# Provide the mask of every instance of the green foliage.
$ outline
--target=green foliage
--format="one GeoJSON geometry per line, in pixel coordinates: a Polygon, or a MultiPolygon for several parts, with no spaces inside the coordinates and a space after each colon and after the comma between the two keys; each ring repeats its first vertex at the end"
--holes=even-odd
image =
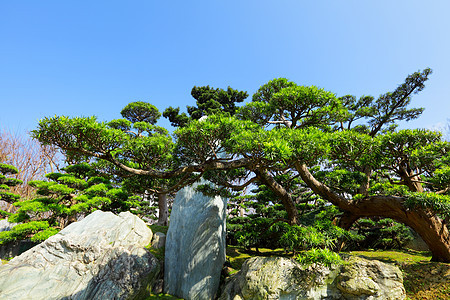
{"type": "Polygon", "coordinates": [[[282,236],[280,240],[280,244],[286,249],[290,251],[294,251],[315,248],[325,248],[334,247],[336,240],[334,239],[329,239],[326,234],[317,230],[315,227],[307,226],[309,227],[302,227],[297,225],[293,225],[288,227],[286,232],[282,236]]]}
{"type": "Polygon", "coordinates": [[[153,224],[149,226],[153,233],[160,232],[166,234],[167,234],[168,228],[168,226],[163,226],[155,224],[153,224]]]}
{"type": "Polygon", "coordinates": [[[32,221],[30,222],[16,225],[9,231],[4,231],[0,232],[0,245],[13,241],[18,240],[26,239],[39,232],[45,230],[49,228],[49,223],[46,221],[32,221]]]}
{"type": "Polygon", "coordinates": [[[227,90],[213,88],[208,86],[198,87],[194,86],[191,92],[192,97],[196,100],[196,106],[187,106],[187,111],[189,116],[185,113],[180,113],[180,108],[169,107],[164,111],[163,116],[168,119],[174,127],[186,127],[190,121],[199,119],[204,116],[211,116],[217,114],[221,114],[227,116],[231,116],[235,114],[237,110],[236,104],[245,101],[243,100],[249,96],[245,91],[238,91],[228,87],[227,90]]]}
{"type": "Polygon", "coordinates": [[[450,195],[441,195],[433,193],[408,193],[405,203],[405,206],[411,209],[414,209],[418,207],[431,211],[435,213],[443,218],[450,218],[450,195]]]}
{"type": "MultiPolygon", "coordinates": [[[[56,117],[42,120],[33,135],[45,144],[52,144],[62,148],[70,159],[80,161],[91,158],[109,161],[105,163],[95,162],[109,174],[114,174],[114,183],[123,182],[128,189],[142,193],[175,190],[203,176],[213,183],[213,187],[204,187],[208,193],[227,188],[228,195],[257,181],[260,191],[252,197],[236,199],[236,205],[255,211],[255,216],[248,216],[246,223],[231,221],[230,239],[249,247],[279,239],[287,249],[294,250],[337,247],[343,241],[359,242],[363,234],[343,232],[333,225],[332,220],[339,212],[331,211],[329,201],[347,213],[362,210],[361,215],[396,216],[388,212],[375,209],[375,200],[392,201],[409,209],[426,210],[444,217],[448,217],[446,196],[450,190],[450,143],[443,141],[440,134],[426,130],[396,130],[396,122],[416,119],[424,109],[409,107],[412,95],[422,90],[431,70],[427,69],[410,75],[393,91],[377,97],[363,96],[358,99],[350,95],[338,97],[331,92],[314,86],[302,86],[283,78],[275,79],[263,85],[253,96],[252,101],[238,109],[236,103],[242,102],[248,94],[230,89],[222,90],[206,87],[194,87],[191,94],[196,100],[196,106],[187,106],[187,113],[180,113],[180,109],[169,107],[163,114],[176,127],[174,143],[165,130],[154,125],[160,114],[155,108],[142,102],[131,103],[122,112],[124,119],[101,123],[94,118],[78,118],[56,117]],[[274,225],[280,219],[296,226],[274,225]]],[[[82,203],[113,205],[104,200],[108,195],[106,182],[98,182],[94,185],[88,183],[82,203]]],[[[377,227],[383,247],[397,242],[393,235],[403,235],[403,228],[389,222],[369,225],[377,227]]],[[[63,181],[43,188],[43,195],[47,197],[64,192],[57,184],[73,189],[81,188],[81,182],[68,178],[63,181]]],[[[78,205],[85,210],[85,204],[78,205]]]]}
{"type": "Polygon", "coordinates": [[[17,208],[17,212],[9,216],[9,222],[25,222],[24,224],[16,225],[13,230],[0,236],[0,241],[4,243],[12,240],[30,238],[34,241],[44,240],[72,222],[81,214],[87,214],[98,209],[106,211],[112,211],[116,213],[131,210],[138,213],[140,206],[140,202],[131,196],[128,191],[112,183],[109,178],[99,173],[86,163],[71,165],[63,169],[68,173],[52,173],[45,176],[52,181],[41,180],[30,182],[32,186],[37,188],[37,197],[14,203],[17,208]]]}
{"type": "MultiPolygon", "coordinates": [[[[68,187],[94,193],[99,197],[105,198],[105,190],[99,194],[100,186],[92,187],[94,183],[99,184],[103,183],[107,185],[121,183],[130,192],[142,194],[150,191],[156,193],[171,185],[170,180],[157,178],[153,176],[136,174],[133,170],[140,169],[150,170],[156,173],[175,167],[177,163],[173,156],[174,144],[166,129],[154,125],[160,114],[153,105],[143,102],[132,102],[122,110],[122,114],[125,119],[114,120],[108,123],[98,122],[95,117],[83,118],[54,117],[41,120],[38,129],[33,132],[33,136],[44,144],[53,144],[61,148],[69,161],[81,162],[86,161],[92,161],[93,156],[102,158],[93,160],[96,169],[109,176],[109,180],[93,174],[87,174],[82,163],[73,170],[67,170],[74,176],[62,178],[57,174],[53,175],[50,179],[66,186],[66,191],[69,192],[68,187]]],[[[130,198],[119,201],[114,200],[110,205],[110,209],[145,209],[136,201],[130,198]]],[[[89,205],[80,204],[75,207],[84,211],[90,205],[84,197],[77,199],[89,205]]],[[[120,193],[115,192],[114,195],[110,194],[106,197],[113,197],[123,198],[120,193]]],[[[50,190],[42,189],[42,193],[49,197],[50,190]]],[[[102,202],[100,198],[88,200],[94,203],[102,202]]],[[[182,176],[173,179],[173,182],[178,182],[182,176]]],[[[56,188],[57,184],[51,184],[52,189],[56,188]]]]}
{"type": "Polygon", "coordinates": [[[284,88],[278,92],[273,94],[269,103],[275,107],[276,107],[276,114],[280,114],[280,120],[281,118],[281,113],[291,121],[290,126],[292,128],[297,128],[315,125],[323,128],[325,126],[334,124],[337,120],[342,120],[345,116],[345,111],[339,100],[332,93],[313,86],[308,87],[295,85],[290,87],[284,88]]]}
{"type": "Polygon", "coordinates": [[[50,227],[51,228],[47,228],[35,234],[31,238],[32,241],[37,242],[43,241],[52,236],[58,233],[59,231],[58,229],[50,227]]]}
{"type": "Polygon", "coordinates": [[[272,222],[272,219],[260,218],[254,219],[241,219],[241,222],[246,221],[237,226],[237,224],[233,225],[228,229],[228,233],[233,234],[235,239],[237,240],[237,244],[249,250],[252,247],[258,248],[263,247],[271,248],[276,247],[277,238],[272,236],[270,231],[268,230],[272,222]]]}
{"type": "Polygon", "coordinates": [[[0,164],[0,173],[3,174],[17,174],[18,172],[17,168],[13,166],[7,164],[1,163],[0,164]]]}
{"type": "Polygon", "coordinates": [[[132,123],[132,122],[126,119],[115,119],[107,123],[108,126],[112,128],[117,129],[124,131],[128,131],[131,129],[132,123]]]}
{"type": "Polygon", "coordinates": [[[352,226],[351,231],[360,236],[362,238],[349,240],[346,249],[350,250],[371,249],[401,249],[409,241],[413,239],[409,228],[403,224],[394,221],[394,220],[387,218],[377,218],[375,219],[361,218],[352,226]]]}
{"type": "Polygon", "coordinates": [[[265,84],[261,86],[258,90],[252,97],[252,101],[255,102],[269,102],[272,98],[274,94],[280,92],[282,89],[297,86],[295,83],[285,78],[278,78],[272,80],[265,84]]]}
{"type": "Polygon", "coordinates": [[[19,201],[20,196],[16,194],[9,192],[0,190],[0,199],[7,202],[12,203],[17,201],[18,199],[19,201]]]}
{"type": "Polygon", "coordinates": [[[296,258],[298,262],[304,265],[308,265],[315,264],[319,263],[329,267],[334,265],[338,265],[343,263],[343,259],[336,253],[328,249],[318,249],[314,248],[300,253],[296,258]]]}
{"type": "MultiPolygon", "coordinates": [[[[159,118],[160,118],[161,114],[156,107],[146,102],[139,101],[130,103],[122,109],[121,114],[123,117],[133,123],[140,122],[145,122],[151,124],[155,124],[159,118]]],[[[122,122],[123,126],[125,124],[122,122]]]]}
{"type": "MultiPolygon", "coordinates": [[[[10,178],[4,175],[11,174],[17,174],[18,170],[14,166],[2,163],[0,163],[0,200],[2,200],[9,203],[13,203],[17,202],[20,198],[20,196],[10,191],[11,187],[17,186],[22,183],[22,181],[14,178],[10,178]]],[[[8,212],[0,211],[0,216],[8,216],[9,214],[8,212]]]]}

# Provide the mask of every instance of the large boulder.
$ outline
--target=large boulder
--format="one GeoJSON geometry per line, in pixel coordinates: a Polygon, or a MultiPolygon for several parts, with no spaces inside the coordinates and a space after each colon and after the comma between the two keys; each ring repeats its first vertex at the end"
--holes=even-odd
{"type": "Polygon", "coordinates": [[[350,300],[363,299],[405,299],[406,295],[403,285],[402,273],[397,267],[377,261],[354,257],[350,257],[344,265],[330,268],[319,265],[314,265],[307,268],[290,258],[276,257],[254,257],[243,263],[242,269],[227,281],[220,296],[220,300],[265,299],[346,299],[350,300]]]}
{"type": "Polygon", "coordinates": [[[226,200],[219,196],[213,197],[207,197],[195,190],[197,184],[190,187],[186,187],[177,193],[173,206],[170,219],[170,225],[167,233],[165,251],[164,278],[164,288],[167,293],[186,299],[213,299],[219,286],[221,270],[225,261],[225,242],[226,200]]]}
{"type": "Polygon", "coordinates": [[[128,212],[121,213],[117,216],[110,212],[96,211],[81,221],[71,224],[57,234],[0,267],[0,299],[132,299],[141,297],[152,284],[160,272],[160,266],[157,260],[144,246],[148,245],[152,238],[152,232],[142,220],[128,212]]]}

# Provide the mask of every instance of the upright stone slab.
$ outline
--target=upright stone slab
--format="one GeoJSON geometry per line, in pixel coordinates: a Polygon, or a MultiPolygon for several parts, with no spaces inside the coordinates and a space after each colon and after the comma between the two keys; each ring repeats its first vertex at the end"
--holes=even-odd
{"type": "Polygon", "coordinates": [[[195,191],[197,183],[190,187],[186,187],[177,193],[173,206],[170,219],[170,224],[167,234],[165,251],[164,282],[165,292],[186,299],[213,299],[218,289],[222,267],[225,261],[225,242],[226,200],[218,196],[212,198],[195,191]]]}

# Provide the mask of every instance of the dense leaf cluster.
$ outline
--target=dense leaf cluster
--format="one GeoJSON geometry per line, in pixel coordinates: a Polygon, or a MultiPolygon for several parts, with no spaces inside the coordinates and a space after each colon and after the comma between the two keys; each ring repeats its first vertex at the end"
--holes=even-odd
{"type": "Polygon", "coordinates": [[[22,201],[17,201],[13,204],[17,209],[15,213],[9,214],[8,221],[15,223],[24,223],[14,226],[11,231],[0,232],[0,243],[6,243],[14,240],[30,238],[35,241],[43,240],[54,234],[78,218],[98,209],[115,212],[127,211],[140,212],[141,204],[139,197],[134,197],[126,190],[112,183],[109,176],[96,172],[87,162],[74,165],[70,165],[63,169],[64,173],[51,173],[46,175],[49,181],[41,180],[29,182],[30,185],[36,188],[36,196],[22,201]]]}

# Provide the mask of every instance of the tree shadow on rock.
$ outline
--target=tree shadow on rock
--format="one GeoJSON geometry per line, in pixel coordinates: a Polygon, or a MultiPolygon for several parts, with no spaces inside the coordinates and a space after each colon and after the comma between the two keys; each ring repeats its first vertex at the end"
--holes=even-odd
{"type": "Polygon", "coordinates": [[[161,278],[161,266],[157,259],[145,248],[146,253],[143,255],[135,255],[127,252],[113,253],[113,259],[101,263],[100,271],[88,282],[85,288],[69,296],[62,298],[64,300],[85,300],[122,299],[146,299],[150,296],[153,286],[157,280],[161,278]]]}

